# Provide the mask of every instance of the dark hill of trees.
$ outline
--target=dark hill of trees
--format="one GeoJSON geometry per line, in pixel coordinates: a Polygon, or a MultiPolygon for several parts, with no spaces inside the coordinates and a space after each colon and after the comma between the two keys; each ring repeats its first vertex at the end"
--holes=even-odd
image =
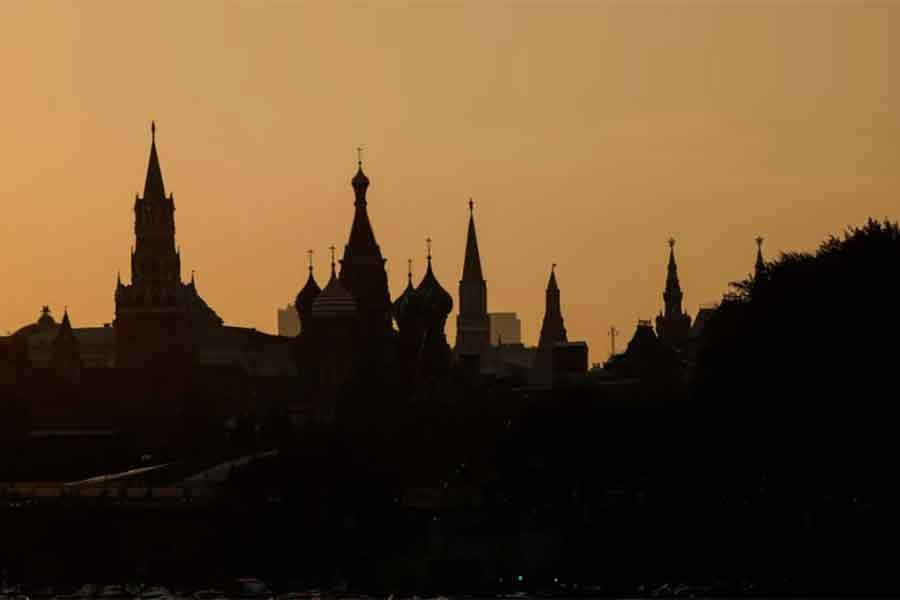
{"type": "Polygon", "coordinates": [[[705,410],[737,410],[746,415],[813,418],[825,416],[861,417],[893,410],[897,398],[900,332],[900,232],[897,223],[869,220],[863,227],[848,229],[841,238],[832,236],[813,253],[788,253],[769,263],[758,276],[733,284],[736,293],[723,303],[709,324],[707,340],[699,355],[695,383],[695,399],[705,410]]]}

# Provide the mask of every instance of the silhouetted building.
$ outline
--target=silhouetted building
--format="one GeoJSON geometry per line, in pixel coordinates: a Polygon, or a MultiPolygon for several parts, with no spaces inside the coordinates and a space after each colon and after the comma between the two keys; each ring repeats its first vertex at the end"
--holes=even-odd
{"type": "Polygon", "coordinates": [[[314,301],[321,292],[321,290],[314,277],[312,261],[310,256],[310,261],[308,278],[303,287],[297,294],[294,305],[295,312],[298,316],[299,323],[298,328],[299,332],[302,332],[304,327],[308,325],[314,301]]]}
{"type": "Polygon", "coordinates": [[[309,330],[301,333],[305,345],[304,367],[313,369],[315,380],[311,391],[317,395],[316,402],[318,418],[328,420],[334,418],[341,387],[350,379],[354,365],[361,330],[358,304],[336,275],[334,259],[332,259],[330,279],[323,290],[316,296],[309,313],[309,330]]]}
{"type": "Polygon", "coordinates": [[[73,379],[78,377],[82,368],[82,363],[79,350],[79,343],[73,331],[67,311],[65,309],[62,321],[53,343],[51,355],[51,368],[65,379],[73,379]]]}
{"type": "Polygon", "coordinates": [[[757,254],[755,264],[754,272],[754,276],[757,280],[762,275],[766,267],[762,252],[762,247],[764,239],[760,236],[755,239],[757,246],[757,254]]]}
{"type": "Polygon", "coordinates": [[[450,366],[451,352],[446,339],[445,328],[446,321],[453,307],[453,301],[450,295],[441,285],[434,274],[432,267],[432,259],[429,239],[429,247],[426,273],[416,290],[417,302],[423,318],[424,330],[420,370],[420,375],[429,378],[437,377],[446,373],[450,366]]]}
{"type": "Polygon", "coordinates": [[[553,370],[555,375],[560,376],[583,375],[587,372],[588,366],[588,347],[585,341],[558,343],[554,346],[553,363],[553,370]]]}
{"type": "Polygon", "coordinates": [[[545,294],[545,311],[542,323],[535,366],[541,370],[551,370],[553,362],[553,350],[556,344],[568,342],[567,335],[561,311],[560,292],[555,275],[555,263],[552,268],[545,294]]]}
{"type": "Polygon", "coordinates": [[[521,336],[521,322],[516,313],[512,312],[504,312],[500,313],[489,313],[491,344],[497,346],[501,344],[506,345],[514,345],[522,343],[521,336]]]}
{"type": "Polygon", "coordinates": [[[222,321],[200,296],[193,280],[188,284],[181,282],[181,258],[175,243],[174,196],[166,194],[155,142],[155,124],[151,124],[152,135],[149,161],[142,198],[136,197],[134,206],[136,242],[131,255],[131,284],[127,285],[118,280],[115,294],[116,364],[122,367],[161,370],[185,369],[194,363],[196,352],[196,335],[204,329],[223,325],[222,321]]]}
{"type": "MultiPolygon", "coordinates": [[[[28,353],[30,362],[36,367],[41,368],[50,367],[53,345],[61,325],[54,320],[49,306],[44,306],[41,311],[41,315],[36,322],[26,325],[16,330],[12,336],[22,340],[28,353]]],[[[112,367],[115,363],[115,330],[107,324],[101,327],[73,327],[73,333],[78,342],[80,359],[83,367],[89,368],[100,367],[112,367]]]]}
{"type": "Polygon", "coordinates": [[[376,240],[367,212],[367,202],[366,195],[370,182],[362,169],[361,159],[358,163],[358,170],[351,182],[355,197],[355,212],[349,238],[341,261],[340,281],[355,301],[358,307],[360,323],[360,335],[362,344],[374,351],[389,340],[393,333],[391,314],[391,304],[384,259],[376,240]]]}
{"type": "Polygon", "coordinates": [[[469,203],[470,213],[462,275],[459,285],[459,313],[457,317],[457,335],[455,351],[459,356],[483,356],[487,351],[490,344],[490,321],[487,311],[487,295],[486,282],[483,276],[474,221],[474,204],[470,199],[469,203]]]}
{"type": "Polygon", "coordinates": [[[690,335],[691,318],[682,308],[683,295],[680,285],[674,251],[675,239],[669,239],[670,250],[665,291],[663,292],[664,310],[656,319],[656,326],[659,338],[663,343],[676,348],[681,348],[690,335]]]}
{"type": "Polygon", "coordinates": [[[424,339],[425,329],[424,315],[419,300],[419,295],[412,283],[412,262],[410,259],[407,285],[403,292],[393,303],[393,313],[399,329],[398,340],[398,354],[401,368],[406,377],[407,382],[412,381],[417,375],[418,365],[422,352],[422,344],[424,339]]]}
{"type": "Polygon", "coordinates": [[[284,337],[296,337],[300,331],[300,321],[298,313],[294,305],[289,304],[282,308],[279,308],[277,312],[278,326],[278,335],[284,337]]]}
{"type": "Polygon", "coordinates": [[[649,381],[662,377],[666,378],[676,376],[679,372],[680,364],[674,350],[663,342],[655,333],[651,321],[647,320],[639,320],[634,334],[623,353],[612,356],[605,366],[605,370],[618,377],[625,378],[635,378],[649,381]]]}

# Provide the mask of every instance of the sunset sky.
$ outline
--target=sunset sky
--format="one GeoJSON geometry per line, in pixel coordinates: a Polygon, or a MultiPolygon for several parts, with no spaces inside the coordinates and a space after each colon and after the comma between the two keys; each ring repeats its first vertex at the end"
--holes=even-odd
{"type": "MultiPolygon", "coordinates": [[[[435,274],[457,300],[470,195],[473,199],[491,311],[518,311],[526,343],[536,343],[550,264],[556,262],[568,337],[589,341],[592,362],[607,358],[611,324],[630,339],[637,318],[652,318],[661,309],[668,238],[674,236],[687,310],[693,315],[753,268],[756,235],[766,236],[766,253],[812,248],[828,234],[873,217],[897,219],[900,206],[900,4],[880,7],[859,2],[659,2],[648,4],[603,2],[559,4],[470,2],[403,4],[391,2],[4,2],[0,7],[2,125],[0,129],[0,328],[3,334],[35,320],[46,303],[59,315],[67,304],[75,327],[113,321],[116,271],[128,282],[134,195],[143,188],[153,118],[166,188],[174,193],[184,278],[195,268],[199,290],[227,323],[276,330],[276,308],[292,300],[306,277],[306,249],[315,249],[319,283],[327,279],[327,246],[346,244],[352,216],[356,146],[363,146],[371,219],[387,264],[392,295],[402,292],[410,256],[417,279],[423,273],[426,237],[433,237],[435,274]]],[[[448,323],[448,339],[455,340],[455,311],[448,323]]]]}

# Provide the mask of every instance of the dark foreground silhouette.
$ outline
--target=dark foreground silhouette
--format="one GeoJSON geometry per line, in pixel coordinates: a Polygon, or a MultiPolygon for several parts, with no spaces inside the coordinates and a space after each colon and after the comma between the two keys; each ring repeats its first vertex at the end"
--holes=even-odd
{"type": "MultiPolygon", "coordinates": [[[[652,359],[621,398],[602,385],[573,384],[531,389],[513,375],[476,380],[454,373],[424,401],[380,380],[377,370],[361,371],[344,391],[338,420],[293,431],[282,414],[247,415],[228,437],[203,427],[154,458],[157,462],[200,463],[276,448],[280,451],[231,468],[215,502],[183,497],[171,504],[146,498],[75,498],[24,502],[7,490],[0,499],[0,560],[14,580],[34,583],[139,580],[204,587],[229,576],[252,574],[270,580],[278,591],[346,585],[370,593],[491,593],[516,590],[642,596],[680,592],[704,595],[896,595],[900,590],[890,544],[900,533],[895,465],[898,454],[894,418],[900,235],[897,224],[872,222],[827,241],[813,254],[786,254],[737,286],[709,320],[688,389],[673,373],[673,357],[666,353],[663,370],[654,371],[652,359]]],[[[40,471],[50,480],[139,463],[139,446],[124,436],[78,450],[25,439],[4,443],[1,481],[40,471]]],[[[15,422],[16,405],[5,405],[7,423],[15,422]]]]}

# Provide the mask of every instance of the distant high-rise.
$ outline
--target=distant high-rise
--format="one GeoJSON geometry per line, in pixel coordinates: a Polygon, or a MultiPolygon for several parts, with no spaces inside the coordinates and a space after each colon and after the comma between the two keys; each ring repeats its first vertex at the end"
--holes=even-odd
{"type": "Polygon", "coordinates": [[[502,342],[504,345],[517,344],[521,344],[521,322],[516,312],[501,312],[497,313],[489,313],[490,327],[490,336],[491,344],[496,346],[502,342]]]}
{"type": "Polygon", "coordinates": [[[300,332],[300,319],[297,310],[293,304],[289,304],[284,307],[277,310],[278,326],[278,335],[284,337],[296,337],[300,332]]]}
{"type": "Polygon", "coordinates": [[[536,367],[546,370],[552,368],[554,349],[556,344],[568,342],[567,335],[561,310],[560,292],[555,275],[555,262],[552,267],[545,295],[545,310],[539,340],[536,367]]]}
{"type": "Polygon", "coordinates": [[[677,348],[682,346],[687,341],[690,334],[691,318],[682,308],[683,295],[680,285],[674,252],[675,240],[670,238],[669,243],[670,251],[667,272],[666,286],[663,294],[664,304],[664,311],[659,314],[656,319],[656,327],[659,338],[664,344],[677,348]]]}
{"type": "Polygon", "coordinates": [[[483,275],[474,221],[474,204],[470,199],[469,205],[470,212],[462,276],[459,285],[459,313],[457,317],[457,334],[455,352],[459,355],[484,355],[491,343],[491,324],[487,312],[487,295],[486,282],[483,275]]]}

